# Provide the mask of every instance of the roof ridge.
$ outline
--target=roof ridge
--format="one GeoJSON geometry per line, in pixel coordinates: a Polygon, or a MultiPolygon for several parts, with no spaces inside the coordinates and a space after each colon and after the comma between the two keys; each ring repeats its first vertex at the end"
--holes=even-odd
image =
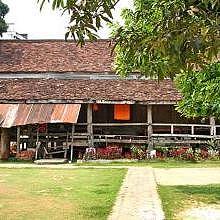
{"type": "MultiPolygon", "coordinates": [[[[14,39],[0,39],[0,42],[14,42],[25,43],[29,42],[33,43],[42,42],[64,42],[69,43],[67,42],[76,43],[78,42],[72,39],[68,40],[62,39],[24,39],[20,40],[14,39]]],[[[103,39],[89,40],[85,40],[86,43],[104,42],[109,42],[113,40],[113,39],[108,38],[110,39],[105,38],[107,39],[103,39]]]]}

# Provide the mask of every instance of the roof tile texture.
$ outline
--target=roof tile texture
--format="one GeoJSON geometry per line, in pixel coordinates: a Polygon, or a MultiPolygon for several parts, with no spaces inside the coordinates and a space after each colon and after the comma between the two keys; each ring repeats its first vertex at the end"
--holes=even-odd
{"type": "Polygon", "coordinates": [[[21,79],[17,80],[0,80],[0,100],[50,100],[74,100],[93,101],[97,100],[118,101],[150,102],[176,101],[181,99],[181,97],[170,80],[165,80],[159,82],[155,80],[63,80],[49,79],[45,80],[33,79],[21,79]]]}
{"type": "Polygon", "coordinates": [[[76,45],[75,41],[70,41],[66,42],[61,40],[54,40],[18,41],[0,40],[0,72],[98,72],[112,72],[112,67],[113,57],[111,56],[111,52],[110,41],[106,40],[101,40],[94,42],[86,42],[85,47],[81,47],[76,45]]]}

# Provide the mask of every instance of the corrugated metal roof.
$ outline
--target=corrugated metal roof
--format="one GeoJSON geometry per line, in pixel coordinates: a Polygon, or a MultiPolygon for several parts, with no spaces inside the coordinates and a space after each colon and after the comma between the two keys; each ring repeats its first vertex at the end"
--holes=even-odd
{"type": "Polygon", "coordinates": [[[56,123],[77,123],[77,121],[81,106],[80,104],[0,104],[0,119],[1,127],[9,128],[14,126],[18,126],[30,124],[56,123]]]}

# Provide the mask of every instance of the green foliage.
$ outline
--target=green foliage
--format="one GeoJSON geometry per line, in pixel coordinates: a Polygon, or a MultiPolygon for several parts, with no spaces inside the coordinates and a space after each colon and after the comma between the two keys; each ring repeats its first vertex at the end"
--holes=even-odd
{"type": "Polygon", "coordinates": [[[8,26],[5,21],[4,19],[5,15],[9,12],[9,9],[7,5],[5,4],[0,0],[0,35],[1,37],[3,33],[7,31],[8,27],[8,26]]]}
{"type": "Polygon", "coordinates": [[[115,65],[118,75],[126,76],[133,72],[139,72],[149,77],[153,77],[157,76],[158,78],[173,77],[182,70],[191,70],[197,68],[203,68],[208,63],[212,62],[217,55],[219,47],[219,1],[213,0],[172,0],[168,1],[162,0],[134,0],[134,9],[125,9],[122,14],[124,21],[124,25],[114,27],[113,34],[116,41],[116,56],[115,65]]]}
{"type": "Polygon", "coordinates": [[[183,96],[182,102],[181,100],[178,105],[177,110],[185,116],[190,117],[196,117],[200,116],[204,117],[215,116],[216,118],[220,118],[220,62],[207,66],[203,71],[190,71],[182,73],[177,75],[176,80],[176,84],[178,88],[181,92],[183,96]]]}
{"type": "MultiPolygon", "coordinates": [[[[91,40],[94,40],[98,38],[97,34],[96,34],[98,30],[102,27],[102,22],[111,22],[113,18],[112,13],[112,9],[114,9],[116,4],[117,4],[118,0],[48,0],[46,1],[52,2],[52,6],[53,10],[57,9],[61,9],[64,13],[68,13],[70,18],[68,30],[65,36],[66,40],[71,35],[76,41],[76,38],[81,45],[85,43],[85,39],[88,38],[91,40]]],[[[40,0],[38,1],[41,5],[41,10],[46,0],[40,0]]]]}

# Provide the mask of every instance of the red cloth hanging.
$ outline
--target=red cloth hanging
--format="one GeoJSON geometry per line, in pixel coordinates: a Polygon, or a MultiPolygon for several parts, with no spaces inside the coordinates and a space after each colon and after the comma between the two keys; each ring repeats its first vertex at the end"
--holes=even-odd
{"type": "Polygon", "coordinates": [[[130,120],[130,105],[126,104],[115,104],[114,107],[114,119],[117,120],[130,120]]]}

